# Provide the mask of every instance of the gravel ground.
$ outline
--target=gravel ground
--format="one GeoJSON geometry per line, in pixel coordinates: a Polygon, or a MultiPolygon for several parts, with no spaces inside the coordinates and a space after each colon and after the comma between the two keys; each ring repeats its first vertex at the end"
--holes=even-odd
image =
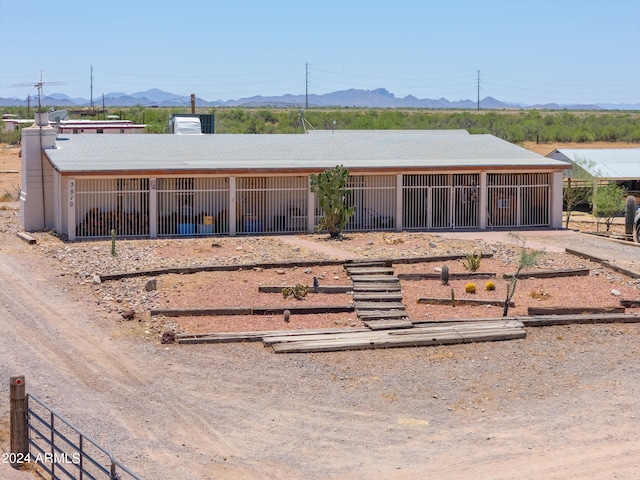
{"type": "MultiPolygon", "coordinates": [[[[95,274],[179,265],[264,262],[274,258],[303,259],[387,256],[392,252],[441,254],[494,245],[498,252],[512,251],[503,238],[476,232],[450,239],[441,234],[418,246],[415,234],[396,234],[344,242],[339,248],[313,236],[298,239],[266,238],[117,242],[117,256],[111,257],[109,241],[63,244],[50,234],[36,234],[39,243],[32,247],[17,239],[16,211],[0,210],[0,274],[4,280],[0,295],[0,377],[25,373],[28,389],[55,407],[110,449],[128,466],[147,479],[302,479],[413,479],[418,478],[477,479],[591,479],[634,478],[640,468],[640,400],[640,325],[583,325],[529,329],[525,340],[436,347],[276,356],[258,344],[163,346],[145,322],[124,322],[120,315],[125,306],[143,310],[161,300],[157,291],[140,295],[141,283],[122,282],[118,288],[93,282],[95,274]]],[[[614,247],[600,239],[573,234],[567,241],[574,246],[608,252],[606,257],[638,255],[633,246],[614,247]]],[[[607,270],[607,275],[634,288],[634,280],[607,270]]],[[[1,387],[5,400],[0,408],[0,419],[6,419],[7,380],[1,387]]],[[[534,242],[565,242],[552,232],[534,242]]],[[[584,295],[567,284],[567,292],[579,298],[584,295]]],[[[0,421],[0,432],[6,432],[6,422],[0,421]]]]}

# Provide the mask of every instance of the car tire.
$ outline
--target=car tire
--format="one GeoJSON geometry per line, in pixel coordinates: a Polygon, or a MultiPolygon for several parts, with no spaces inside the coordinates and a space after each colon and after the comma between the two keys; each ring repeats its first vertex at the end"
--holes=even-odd
{"type": "Polygon", "coordinates": [[[634,242],[636,243],[640,243],[640,223],[637,225],[636,225],[634,233],[634,242]]]}

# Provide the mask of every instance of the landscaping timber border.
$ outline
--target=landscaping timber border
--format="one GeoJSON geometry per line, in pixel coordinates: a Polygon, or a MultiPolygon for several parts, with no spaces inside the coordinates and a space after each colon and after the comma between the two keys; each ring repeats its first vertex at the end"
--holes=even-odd
{"type": "MultiPolygon", "coordinates": [[[[519,277],[520,279],[537,278],[553,278],[577,276],[587,276],[591,273],[589,269],[567,269],[565,270],[553,270],[531,271],[525,271],[520,273],[519,277]]],[[[504,273],[503,276],[504,279],[508,279],[513,278],[515,274],[509,273],[504,273]]]]}
{"type": "Polygon", "coordinates": [[[640,274],[624,268],[618,266],[611,263],[607,260],[576,250],[568,248],[565,248],[565,252],[572,255],[589,260],[602,265],[607,268],[627,276],[631,278],[640,278],[640,274]]]}
{"type": "MultiPolygon", "coordinates": [[[[455,305],[482,305],[503,306],[505,302],[502,300],[478,299],[459,298],[455,298],[455,305]]],[[[417,299],[417,303],[421,304],[442,305],[452,305],[452,298],[426,298],[422,297],[417,299]]],[[[515,307],[514,302],[509,302],[509,307],[515,307]]]]}
{"type": "Polygon", "coordinates": [[[285,310],[289,310],[291,314],[311,314],[334,313],[342,313],[353,312],[356,308],[352,305],[340,305],[336,306],[300,306],[278,307],[239,307],[217,308],[195,308],[173,309],[153,309],[149,312],[151,316],[167,316],[171,317],[190,316],[218,316],[241,315],[256,315],[283,314],[285,310]]]}
{"type": "Polygon", "coordinates": [[[592,314],[623,313],[625,312],[625,306],[615,306],[613,307],[528,307],[527,312],[529,316],[550,315],[569,315],[592,314]]]}
{"type": "MultiPolygon", "coordinates": [[[[308,292],[311,293],[338,294],[352,292],[354,287],[351,285],[339,285],[337,286],[325,286],[311,287],[307,286],[308,292]]],[[[282,293],[282,290],[286,288],[294,288],[294,285],[258,285],[258,291],[262,293],[282,293]]]]}
{"type": "MultiPolygon", "coordinates": [[[[410,280],[408,281],[417,280],[440,280],[442,277],[441,273],[399,273],[397,276],[399,280],[410,280]]],[[[495,272],[453,272],[449,274],[449,279],[488,278],[494,278],[497,276],[495,272]]]]}
{"type": "MultiPolygon", "coordinates": [[[[357,266],[368,263],[405,264],[438,262],[463,259],[467,256],[461,253],[454,255],[449,255],[418,257],[384,258],[376,259],[329,260],[316,260],[281,262],[251,263],[228,265],[208,265],[185,267],[171,267],[106,274],[99,275],[101,282],[144,276],[150,277],[168,274],[190,274],[202,272],[209,272],[251,270],[259,268],[266,269],[323,266],[344,266],[348,265],[357,266]]],[[[492,258],[493,253],[483,253],[483,258],[492,258]]]]}

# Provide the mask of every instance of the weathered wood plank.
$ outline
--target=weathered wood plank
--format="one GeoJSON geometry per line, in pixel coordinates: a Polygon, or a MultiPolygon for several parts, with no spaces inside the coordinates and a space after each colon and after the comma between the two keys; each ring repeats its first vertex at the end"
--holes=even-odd
{"type": "Polygon", "coordinates": [[[361,311],[356,309],[356,313],[361,320],[366,320],[383,319],[404,317],[408,317],[407,311],[403,310],[373,310],[361,311]]]}
{"type": "Polygon", "coordinates": [[[394,275],[394,269],[386,267],[347,267],[346,270],[349,275],[394,275]]]}
{"type": "Polygon", "coordinates": [[[606,314],[578,315],[557,315],[522,317],[517,317],[526,327],[537,327],[563,325],[582,324],[597,324],[620,323],[640,323],[640,316],[620,313],[604,313],[606,314]]]}
{"type": "MultiPolygon", "coordinates": [[[[557,278],[561,277],[582,276],[587,276],[591,273],[589,269],[567,269],[563,270],[555,270],[533,271],[526,271],[520,273],[519,278],[523,279],[530,278],[557,278]]],[[[510,273],[504,273],[502,278],[506,279],[513,278],[514,274],[510,273]]]]}
{"type": "Polygon", "coordinates": [[[374,302],[362,301],[354,302],[354,308],[359,311],[372,310],[391,310],[404,309],[405,307],[402,302],[388,301],[390,302],[374,302]]]}
{"type": "Polygon", "coordinates": [[[640,307],[640,300],[620,300],[620,305],[627,308],[635,308],[640,307]]]}
{"type": "MultiPolygon", "coordinates": [[[[334,294],[347,293],[353,291],[353,286],[349,285],[329,286],[322,286],[314,287],[309,286],[308,288],[311,293],[317,293],[334,294]]],[[[259,285],[258,291],[262,293],[282,293],[283,288],[293,288],[293,285],[259,285]]]]}
{"type": "Polygon", "coordinates": [[[399,280],[398,276],[394,275],[351,275],[351,279],[354,283],[357,282],[365,282],[378,283],[382,282],[387,283],[398,282],[399,280]]]}
{"type": "Polygon", "coordinates": [[[591,314],[618,313],[625,313],[625,307],[621,306],[607,307],[554,307],[528,307],[527,312],[529,316],[542,315],[568,315],[591,314]]]}
{"type": "Polygon", "coordinates": [[[408,335],[404,336],[378,335],[374,332],[367,338],[360,338],[348,340],[306,341],[273,344],[272,347],[275,353],[304,353],[338,351],[383,348],[427,346],[503,340],[522,338],[526,337],[526,331],[522,328],[509,328],[462,335],[456,332],[450,332],[437,335],[408,335]]]}
{"type": "Polygon", "coordinates": [[[372,330],[382,330],[405,329],[413,329],[414,327],[412,323],[408,319],[403,320],[399,319],[381,319],[379,320],[369,320],[364,322],[366,326],[372,330]]]}
{"type": "MultiPolygon", "coordinates": [[[[442,278],[440,273],[400,273],[396,276],[401,280],[409,281],[422,280],[433,280],[442,278]]],[[[492,278],[496,277],[496,272],[449,272],[449,279],[482,278],[492,278]]]]}
{"type": "Polygon", "coordinates": [[[333,313],[353,312],[355,309],[351,303],[350,305],[322,306],[299,306],[277,307],[239,307],[217,308],[196,308],[174,309],[154,309],[150,310],[150,316],[158,316],[160,315],[172,317],[183,316],[216,316],[239,315],[254,315],[277,314],[282,314],[285,310],[289,310],[293,314],[333,313]]]}
{"type": "Polygon", "coordinates": [[[362,301],[366,301],[370,302],[374,301],[378,302],[393,301],[402,301],[402,292],[354,292],[353,299],[355,302],[362,301]]]}
{"type": "Polygon", "coordinates": [[[376,283],[358,282],[354,282],[353,287],[353,292],[383,292],[400,291],[401,287],[400,283],[376,283]]]}
{"type": "MultiPolygon", "coordinates": [[[[479,299],[460,298],[455,298],[455,306],[464,305],[482,305],[503,306],[505,301],[501,300],[479,299]]],[[[426,298],[422,297],[417,300],[417,303],[421,304],[444,305],[451,305],[452,303],[451,298],[426,298]]],[[[512,307],[514,306],[514,302],[510,302],[508,306],[512,307]]]]}
{"type": "Polygon", "coordinates": [[[303,336],[307,336],[313,338],[319,335],[336,335],[346,332],[352,333],[360,332],[365,333],[371,330],[364,327],[357,327],[355,328],[318,329],[310,330],[281,330],[263,331],[241,332],[219,332],[199,334],[179,334],[175,336],[178,343],[192,344],[203,343],[224,343],[254,341],[262,341],[268,338],[294,338],[303,336]]]}

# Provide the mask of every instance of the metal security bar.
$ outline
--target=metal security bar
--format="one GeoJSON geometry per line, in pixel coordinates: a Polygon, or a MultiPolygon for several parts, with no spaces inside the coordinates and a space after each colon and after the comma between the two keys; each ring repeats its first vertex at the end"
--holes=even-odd
{"type": "Polygon", "coordinates": [[[158,236],[181,236],[220,234],[229,234],[228,214],[229,202],[229,179],[224,177],[204,177],[202,178],[160,178],[156,179],[157,191],[157,230],[158,236]]]}
{"type": "Polygon", "coordinates": [[[396,176],[366,175],[368,176],[349,176],[346,188],[352,192],[347,197],[347,207],[355,207],[355,212],[345,227],[344,231],[394,230],[395,226],[396,198],[396,176]]]}
{"type": "Polygon", "coordinates": [[[309,189],[309,177],[300,176],[296,177],[239,177],[236,181],[236,231],[240,234],[258,234],[263,232],[284,233],[307,232],[307,226],[309,189]]]}
{"type": "Polygon", "coordinates": [[[487,174],[487,187],[488,203],[487,222],[489,227],[498,227],[549,226],[550,197],[551,189],[549,174],[543,173],[535,174],[487,174]]]}
{"type": "Polygon", "coordinates": [[[477,228],[479,224],[479,174],[417,174],[403,176],[403,227],[408,230],[421,230],[463,228],[477,228]]]}
{"type": "Polygon", "coordinates": [[[83,480],[106,479],[110,480],[143,479],[115,459],[111,453],[86,434],[74,426],[66,419],[34,395],[27,394],[27,421],[29,453],[29,459],[49,474],[52,480],[66,479],[83,480]]]}
{"type": "Polygon", "coordinates": [[[76,201],[75,206],[78,222],[76,228],[76,236],[80,238],[110,236],[113,229],[117,235],[130,237],[145,236],[149,235],[149,178],[123,178],[121,179],[80,179],[76,181],[76,201]]]}

